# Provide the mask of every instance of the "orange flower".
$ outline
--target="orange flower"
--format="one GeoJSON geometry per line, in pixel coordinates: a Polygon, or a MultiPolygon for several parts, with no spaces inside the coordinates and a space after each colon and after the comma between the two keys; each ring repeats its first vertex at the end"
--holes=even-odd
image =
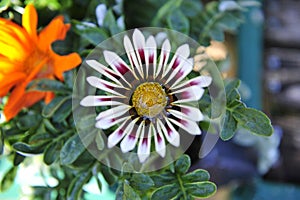
{"type": "Polygon", "coordinates": [[[38,33],[37,32],[37,13],[33,5],[29,4],[25,8],[22,18],[22,27],[4,18],[0,18],[0,98],[6,95],[11,91],[8,101],[4,108],[4,114],[7,121],[14,117],[22,108],[30,106],[43,99],[44,99],[46,103],[50,102],[54,96],[53,92],[26,91],[26,87],[30,81],[40,78],[58,79],[63,81],[63,72],[74,68],[81,63],[81,59],[77,53],[73,53],[63,56],[56,54],[51,48],[51,43],[57,40],[63,40],[70,27],[70,24],[64,24],[63,20],[64,20],[63,16],[59,16],[53,19],[50,24],[38,33]]]}

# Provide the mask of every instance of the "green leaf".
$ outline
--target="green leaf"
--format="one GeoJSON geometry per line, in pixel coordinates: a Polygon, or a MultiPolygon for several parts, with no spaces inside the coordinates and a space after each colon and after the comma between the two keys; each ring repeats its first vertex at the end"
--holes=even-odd
{"type": "Polygon", "coordinates": [[[11,167],[9,171],[4,174],[4,178],[1,181],[1,186],[0,188],[2,192],[5,191],[11,187],[14,182],[14,181],[17,171],[18,168],[16,167],[11,167]]]}
{"type": "Polygon", "coordinates": [[[65,97],[59,96],[55,98],[50,102],[50,103],[46,105],[42,111],[42,115],[43,117],[48,118],[52,117],[57,110],[68,100],[70,99],[70,96],[65,97]]]}
{"type": "Polygon", "coordinates": [[[241,20],[230,13],[225,13],[220,19],[218,22],[219,26],[222,26],[223,29],[228,30],[236,30],[241,23],[241,20]]]}
{"type": "Polygon", "coordinates": [[[233,111],[233,116],[238,123],[238,125],[239,125],[253,133],[256,134],[263,136],[268,136],[272,135],[273,131],[273,127],[272,127],[270,119],[262,112],[252,108],[238,108],[233,111]]]}
{"type": "Polygon", "coordinates": [[[156,174],[151,176],[151,177],[154,182],[156,187],[160,187],[171,183],[175,181],[176,181],[176,179],[173,174],[169,172],[164,172],[166,173],[156,174]]]}
{"type": "Polygon", "coordinates": [[[183,174],[185,174],[188,170],[190,168],[191,162],[190,157],[187,155],[182,155],[175,163],[175,169],[176,173],[183,174]]]}
{"type": "Polygon", "coordinates": [[[160,7],[157,13],[152,21],[152,25],[157,26],[161,20],[165,18],[165,16],[167,16],[171,13],[177,8],[181,5],[182,1],[183,0],[170,0],[168,1],[164,4],[164,5],[160,7]]]}
{"type": "Polygon", "coordinates": [[[18,119],[17,124],[18,128],[22,130],[27,130],[33,127],[37,127],[40,123],[42,119],[40,115],[32,114],[28,114],[24,116],[23,116],[18,119]]]}
{"type": "Polygon", "coordinates": [[[101,171],[103,176],[108,184],[111,185],[115,184],[117,180],[117,178],[115,174],[114,174],[110,168],[104,165],[101,166],[101,171]]]}
{"type": "Polygon", "coordinates": [[[56,122],[62,122],[64,120],[71,114],[72,110],[72,101],[73,100],[69,99],[65,101],[57,110],[53,116],[53,121],[56,122]]]}
{"type": "Polygon", "coordinates": [[[113,36],[114,35],[118,33],[122,31],[121,30],[117,25],[116,20],[112,11],[112,9],[109,9],[106,14],[104,18],[103,25],[103,27],[107,28],[113,36]]]}
{"type": "Polygon", "coordinates": [[[184,12],[185,16],[190,17],[194,17],[198,15],[202,10],[202,6],[201,1],[197,0],[191,0],[187,1],[182,1],[180,8],[183,14],[184,12]]]}
{"type": "Polygon", "coordinates": [[[44,156],[43,161],[44,159],[45,164],[50,165],[58,158],[61,146],[62,145],[61,142],[57,141],[53,141],[55,142],[49,143],[44,152],[44,156]]]}
{"type": "Polygon", "coordinates": [[[143,191],[148,190],[152,187],[154,186],[154,182],[153,181],[148,175],[140,173],[136,173],[134,174],[133,174],[131,179],[130,182],[131,186],[135,189],[139,191],[143,191]]]}
{"type": "Polygon", "coordinates": [[[102,29],[98,27],[89,25],[81,22],[80,21],[72,20],[73,28],[74,28],[74,32],[79,35],[90,43],[96,46],[109,37],[107,33],[102,29]]]}
{"type": "Polygon", "coordinates": [[[211,178],[210,177],[209,173],[205,170],[201,169],[196,169],[198,170],[194,170],[194,171],[187,174],[183,176],[182,175],[182,179],[185,183],[200,182],[207,181],[211,178]]]}
{"type": "Polygon", "coordinates": [[[77,200],[82,199],[81,196],[82,188],[85,183],[90,179],[92,175],[90,171],[87,171],[79,174],[73,179],[68,188],[67,195],[67,200],[77,200]]]}
{"type": "Polygon", "coordinates": [[[8,8],[10,3],[12,2],[9,0],[2,0],[0,3],[0,13],[8,8]]]}
{"type": "Polygon", "coordinates": [[[142,199],[140,197],[134,190],[127,182],[128,181],[124,181],[123,187],[124,191],[123,196],[123,200],[138,200],[142,199]]]}
{"type": "Polygon", "coordinates": [[[169,15],[167,17],[167,23],[170,28],[179,32],[186,34],[190,33],[189,32],[190,27],[189,22],[186,16],[179,10],[177,9],[173,12],[169,13],[169,15]]]}
{"type": "Polygon", "coordinates": [[[220,134],[221,139],[226,141],[227,140],[231,139],[234,135],[236,131],[237,127],[237,122],[230,111],[226,110],[225,118],[224,119],[224,123],[221,131],[220,134]]]}
{"type": "Polygon", "coordinates": [[[30,145],[22,142],[18,142],[14,144],[13,143],[13,148],[17,151],[24,152],[22,153],[37,154],[42,153],[44,151],[45,145],[48,142],[42,142],[35,145],[30,145]]]}
{"type": "Polygon", "coordinates": [[[4,137],[2,128],[0,126],[0,155],[2,155],[4,147],[4,137]]]}
{"type": "Polygon", "coordinates": [[[23,162],[26,157],[16,152],[14,156],[13,163],[14,166],[18,166],[19,164],[23,162]]]}
{"type": "Polygon", "coordinates": [[[52,91],[56,93],[63,93],[61,94],[71,93],[72,91],[71,89],[67,87],[61,82],[56,80],[46,79],[37,79],[32,81],[28,84],[27,89],[30,91],[52,91]]]}
{"type": "Polygon", "coordinates": [[[71,138],[68,139],[62,148],[61,152],[60,153],[60,160],[62,165],[67,165],[72,163],[84,152],[85,148],[81,141],[81,140],[78,134],[76,134],[71,137],[71,138]]]}
{"type": "Polygon", "coordinates": [[[214,26],[216,27],[211,28],[208,33],[209,33],[209,34],[211,38],[212,39],[218,41],[222,41],[220,42],[224,41],[225,38],[223,30],[219,27],[214,26]]]}
{"type": "Polygon", "coordinates": [[[151,200],[158,200],[167,199],[171,199],[177,196],[178,193],[180,192],[178,187],[174,182],[173,184],[162,186],[164,187],[161,187],[154,191],[154,192],[151,197],[151,200]]]}
{"type": "Polygon", "coordinates": [[[188,194],[194,197],[201,198],[206,198],[211,196],[216,192],[217,188],[215,184],[211,182],[208,181],[206,182],[191,183],[185,184],[184,185],[188,194]]]}

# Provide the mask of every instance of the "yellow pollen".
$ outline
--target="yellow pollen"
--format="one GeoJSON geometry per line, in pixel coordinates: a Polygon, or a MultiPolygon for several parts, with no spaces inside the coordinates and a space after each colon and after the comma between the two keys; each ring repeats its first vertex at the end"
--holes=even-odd
{"type": "Polygon", "coordinates": [[[167,98],[166,94],[164,90],[160,84],[155,82],[149,82],[141,84],[137,87],[132,96],[132,100],[133,106],[136,110],[138,115],[143,116],[149,117],[151,118],[156,116],[162,112],[167,103],[167,98]]]}

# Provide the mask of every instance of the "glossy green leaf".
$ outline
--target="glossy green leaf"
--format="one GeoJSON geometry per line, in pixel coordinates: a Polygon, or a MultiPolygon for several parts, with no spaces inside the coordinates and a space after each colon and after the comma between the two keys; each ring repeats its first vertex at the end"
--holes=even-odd
{"type": "Polygon", "coordinates": [[[61,146],[62,145],[60,141],[55,141],[47,145],[47,147],[46,147],[44,152],[44,156],[43,161],[44,159],[45,164],[50,165],[58,158],[60,152],[61,146]]]}
{"type": "Polygon", "coordinates": [[[188,194],[194,197],[201,198],[206,198],[211,196],[216,192],[217,188],[215,184],[211,182],[207,181],[208,182],[204,182],[192,183],[184,184],[186,190],[188,194]]]}
{"type": "Polygon", "coordinates": [[[109,9],[106,14],[104,18],[103,25],[103,27],[107,28],[110,32],[113,36],[114,35],[122,31],[117,25],[116,20],[113,13],[111,9],[109,9]]]}
{"type": "Polygon", "coordinates": [[[11,169],[5,173],[2,180],[1,181],[1,187],[0,187],[2,192],[5,191],[11,187],[14,182],[14,181],[17,171],[18,168],[16,167],[11,167],[13,168],[9,168],[11,169]]]}
{"type": "Polygon", "coordinates": [[[2,0],[0,3],[0,13],[8,8],[8,7],[11,2],[10,0],[2,0]]]}
{"type": "Polygon", "coordinates": [[[67,101],[70,99],[70,96],[65,97],[59,96],[55,98],[50,102],[50,103],[46,105],[42,111],[42,113],[43,117],[48,118],[52,117],[57,110],[67,101]]]}
{"type": "Polygon", "coordinates": [[[156,26],[159,25],[160,21],[163,19],[175,10],[181,5],[182,1],[183,0],[173,0],[171,1],[166,1],[166,3],[160,7],[155,16],[152,22],[152,25],[156,26]]]}
{"type": "Polygon", "coordinates": [[[152,187],[154,186],[154,182],[153,181],[148,175],[140,173],[136,173],[134,174],[133,174],[131,179],[130,181],[130,185],[135,189],[139,191],[143,191],[148,190],[152,187]]]}
{"type": "Polygon", "coordinates": [[[185,174],[188,170],[190,168],[191,162],[190,157],[187,155],[182,155],[175,163],[175,172],[181,174],[185,174]]]}
{"type": "Polygon", "coordinates": [[[64,94],[73,92],[72,91],[72,90],[64,85],[62,82],[56,80],[46,79],[37,79],[32,81],[28,84],[27,89],[30,91],[52,91],[56,93],[62,93],[64,94]]]}
{"type": "Polygon", "coordinates": [[[85,148],[81,141],[81,140],[78,134],[74,134],[71,138],[68,139],[62,148],[60,152],[60,160],[62,165],[67,165],[72,163],[84,152],[85,148]]]}
{"type": "Polygon", "coordinates": [[[177,180],[176,179],[174,175],[175,174],[173,174],[169,172],[163,172],[165,173],[156,174],[151,176],[151,178],[154,182],[156,187],[160,187],[171,183],[177,180]]]}
{"type": "Polygon", "coordinates": [[[40,115],[32,114],[27,114],[27,115],[20,117],[17,122],[17,127],[21,130],[27,130],[33,127],[35,127],[39,125],[42,119],[40,115]]]}
{"type": "Polygon", "coordinates": [[[154,191],[154,192],[151,197],[151,200],[158,200],[167,199],[171,199],[177,196],[180,191],[179,190],[178,186],[174,183],[172,184],[163,186],[154,191]]]}
{"type": "Polygon", "coordinates": [[[108,184],[111,185],[115,184],[117,180],[117,176],[113,173],[111,169],[104,165],[101,166],[101,171],[103,176],[108,184]]]}
{"type": "Polygon", "coordinates": [[[231,139],[234,135],[236,131],[237,127],[237,122],[230,111],[227,110],[225,115],[224,122],[222,129],[220,133],[220,136],[222,140],[227,140],[231,139]]]}
{"type": "Polygon", "coordinates": [[[4,137],[2,128],[0,126],[0,155],[2,155],[4,147],[4,137]]]}
{"type": "Polygon", "coordinates": [[[53,116],[53,121],[56,122],[62,122],[64,120],[71,114],[72,110],[72,101],[73,100],[69,99],[65,101],[57,110],[53,116]]]}
{"type": "Polygon", "coordinates": [[[13,161],[13,165],[16,166],[17,166],[23,162],[26,157],[16,152],[14,155],[13,161]]]}
{"type": "Polygon", "coordinates": [[[193,0],[185,1],[187,0],[183,1],[182,2],[180,8],[180,9],[185,16],[190,17],[194,17],[198,15],[202,10],[203,9],[202,6],[201,1],[197,0],[193,0]]]}
{"type": "Polygon", "coordinates": [[[92,175],[90,171],[87,171],[79,174],[73,179],[68,188],[67,195],[67,200],[77,200],[82,199],[81,196],[82,188],[84,184],[88,182],[92,175]]]}
{"type": "Polygon", "coordinates": [[[13,148],[17,151],[24,152],[22,153],[38,154],[43,152],[45,147],[45,144],[48,142],[44,142],[33,145],[30,145],[22,142],[18,142],[14,144],[13,143],[13,148]]]}
{"type": "Polygon", "coordinates": [[[176,9],[176,10],[170,13],[169,14],[167,17],[167,23],[170,28],[177,31],[182,33],[187,34],[189,33],[190,26],[189,21],[185,15],[180,10],[176,9]]]}
{"type": "Polygon", "coordinates": [[[205,170],[201,169],[196,169],[198,170],[195,170],[187,174],[182,176],[182,180],[186,183],[199,182],[207,181],[211,178],[210,177],[209,173],[205,170]]]}
{"type": "Polygon", "coordinates": [[[108,34],[102,29],[93,25],[92,27],[92,25],[80,22],[81,21],[72,20],[73,28],[75,32],[90,43],[94,45],[95,46],[99,44],[103,41],[108,38],[108,34]]]}
{"type": "Polygon", "coordinates": [[[125,200],[138,200],[142,199],[140,197],[135,191],[127,182],[128,181],[124,181],[123,186],[124,191],[122,199],[125,200]]]}
{"type": "Polygon", "coordinates": [[[263,136],[268,136],[272,135],[273,131],[273,127],[272,126],[269,118],[262,112],[252,108],[238,108],[233,111],[233,116],[238,123],[238,125],[239,125],[253,133],[256,134],[263,136]]]}

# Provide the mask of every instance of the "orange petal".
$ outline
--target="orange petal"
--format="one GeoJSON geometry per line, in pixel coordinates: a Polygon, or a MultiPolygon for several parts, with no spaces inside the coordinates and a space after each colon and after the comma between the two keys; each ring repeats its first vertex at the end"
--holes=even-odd
{"type": "Polygon", "coordinates": [[[17,38],[21,41],[23,45],[28,47],[32,46],[32,42],[31,39],[26,30],[17,24],[13,23],[12,21],[1,18],[0,19],[0,30],[3,31],[7,32],[17,38]]]}
{"type": "Polygon", "coordinates": [[[55,96],[54,92],[46,92],[45,101],[46,104],[50,103],[55,96]]]}
{"type": "Polygon", "coordinates": [[[24,73],[18,72],[16,72],[9,75],[4,75],[0,76],[0,97],[2,97],[6,95],[13,86],[19,83],[23,82],[26,76],[24,73]]]}
{"type": "Polygon", "coordinates": [[[70,24],[64,24],[64,17],[62,16],[58,16],[52,20],[49,25],[46,26],[39,34],[39,46],[41,50],[46,51],[51,48],[51,44],[55,41],[58,40],[62,40],[65,38],[66,34],[70,27],[70,24]]]}
{"type": "MultiPolygon", "coordinates": [[[[5,57],[1,56],[0,57],[0,73],[5,74],[14,73],[14,72],[19,70],[22,69],[22,65],[21,67],[20,64],[16,62],[12,61],[9,59],[5,57]]],[[[1,82],[0,84],[1,86],[1,82]]]]}
{"type": "Polygon", "coordinates": [[[16,87],[10,96],[7,103],[4,107],[4,110],[3,110],[6,120],[8,121],[18,114],[22,109],[23,108],[32,106],[34,104],[44,98],[45,94],[45,92],[36,92],[38,91],[26,92],[26,94],[24,89],[25,89],[23,85],[20,85],[16,87]]]}
{"type": "Polygon", "coordinates": [[[57,78],[61,80],[63,80],[63,72],[70,70],[76,67],[81,63],[81,59],[79,55],[76,53],[72,53],[64,56],[62,56],[55,54],[53,54],[54,62],[54,73],[57,78]]]}
{"type": "Polygon", "coordinates": [[[17,35],[10,29],[6,27],[1,27],[0,30],[0,41],[1,43],[5,43],[17,49],[18,49],[23,52],[27,50],[27,45],[24,45],[23,43],[17,35]]]}
{"type": "Polygon", "coordinates": [[[37,18],[37,14],[36,10],[32,4],[28,4],[25,8],[24,13],[22,16],[22,25],[34,41],[37,41],[37,30],[36,32],[37,27],[37,23],[38,19],[37,18]]]}

